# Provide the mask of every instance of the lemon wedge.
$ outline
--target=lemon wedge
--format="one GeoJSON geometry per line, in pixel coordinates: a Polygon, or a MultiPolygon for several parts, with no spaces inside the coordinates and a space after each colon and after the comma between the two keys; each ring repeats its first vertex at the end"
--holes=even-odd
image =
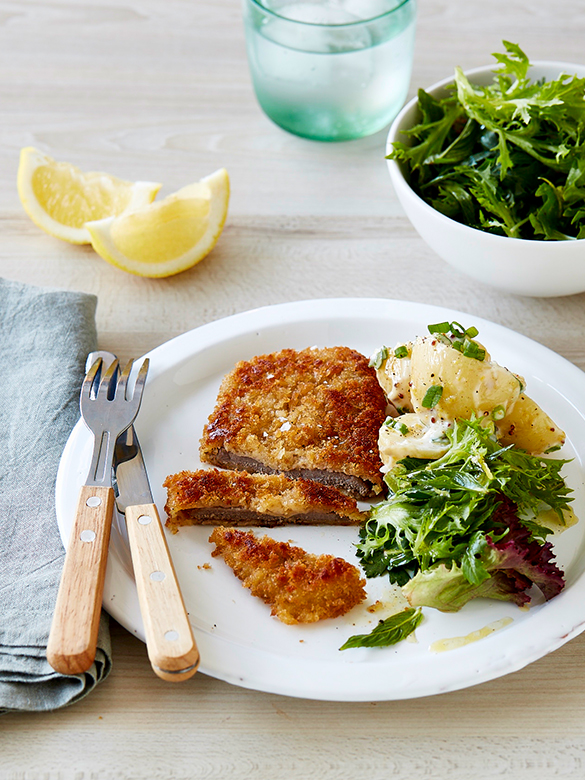
{"type": "Polygon", "coordinates": [[[166,277],[182,272],[195,265],[207,255],[215,245],[222,231],[227,214],[229,198],[229,179],[226,169],[220,169],[212,174],[175,192],[164,199],[122,215],[86,223],[93,247],[102,258],[115,266],[133,274],[146,277],[166,277]]]}
{"type": "Polygon", "coordinates": [[[92,242],[89,234],[84,223],[112,216],[117,216],[152,202],[161,186],[159,183],[125,181],[101,172],[84,172],[67,162],[58,162],[33,147],[26,147],[21,150],[17,181],[18,193],[24,209],[35,224],[51,235],[76,244],[86,244],[92,242]]]}

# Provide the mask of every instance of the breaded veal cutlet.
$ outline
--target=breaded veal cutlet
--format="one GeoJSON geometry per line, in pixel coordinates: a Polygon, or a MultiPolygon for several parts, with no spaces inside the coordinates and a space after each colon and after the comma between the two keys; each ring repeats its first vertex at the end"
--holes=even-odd
{"type": "Polygon", "coordinates": [[[330,555],[318,555],[307,553],[303,549],[284,542],[279,542],[266,536],[258,538],[250,531],[222,527],[214,528],[209,540],[217,546],[211,555],[221,556],[234,573],[251,592],[272,607],[271,614],[286,624],[310,623],[343,615],[365,599],[365,580],[361,578],[358,569],[344,559],[330,555]]]}
{"type": "Polygon", "coordinates": [[[375,373],[364,356],[349,347],[326,347],[300,350],[287,349],[240,362],[222,381],[215,408],[204,429],[200,450],[201,461],[220,467],[263,473],[283,473],[292,478],[307,478],[338,487],[354,498],[370,498],[382,492],[383,485],[378,447],[378,433],[386,415],[386,400],[375,373]]]}
{"type": "Polygon", "coordinates": [[[358,525],[366,519],[366,514],[359,511],[356,501],[335,488],[310,480],[302,479],[292,480],[281,474],[249,474],[232,470],[202,469],[193,472],[185,471],[167,477],[163,485],[167,488],[167,500],[165,510],[168,516],[166,526],[175,534],[180,526],[191,525],[253,525],[269,527],[291,523],[299,523],[317,525],[358,525]]]}

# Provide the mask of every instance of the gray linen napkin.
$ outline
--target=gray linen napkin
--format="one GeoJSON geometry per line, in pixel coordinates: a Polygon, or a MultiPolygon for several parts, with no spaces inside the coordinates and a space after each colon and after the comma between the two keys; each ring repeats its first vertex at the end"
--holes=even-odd
{"type": "Polygon", "coordinates": [[[87,352],[96,349],[95,296],[72,292],[42,289],[0,279],[0,712],[17,711],[52,710],[78,700],[108,674],[111,665],[108,620],[102,615],[96,660],[91,669],[83,675],[63,676],[53,670],[46,660],[45,651],[64,558],[64,551],[56,523],[54,489],[59,460],[68,436],[79,417],[79,394],[87,352]]]}

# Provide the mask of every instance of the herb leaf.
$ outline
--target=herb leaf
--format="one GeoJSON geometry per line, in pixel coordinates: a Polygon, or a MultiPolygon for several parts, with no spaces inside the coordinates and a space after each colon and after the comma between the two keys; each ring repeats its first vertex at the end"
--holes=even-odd
{"type": "Polygon", "coordinates": [[[382,621],[368,634],[356,635],[350,637],[339,649],[342,650],[363,647],[386,647],[400,642],[412,633],[422,621],[423,617],[421,610],[409,608],[382,621]]]}

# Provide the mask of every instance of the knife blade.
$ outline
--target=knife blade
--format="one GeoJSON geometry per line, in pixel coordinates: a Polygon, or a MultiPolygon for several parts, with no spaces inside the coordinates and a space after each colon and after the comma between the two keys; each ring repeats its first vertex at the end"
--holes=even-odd
{"type": "Polygon", "coordinates": [[[200,659],[158,512],[154,502],[141,449],[135,430],[132,426],[117,439],[115,451],[115,485],[117,509],[125,516],[139,602],[145,630],[147,651],[153,669],[158,676],[168,681],[180,681],[190,678],[197,670],[200,659]]]}

